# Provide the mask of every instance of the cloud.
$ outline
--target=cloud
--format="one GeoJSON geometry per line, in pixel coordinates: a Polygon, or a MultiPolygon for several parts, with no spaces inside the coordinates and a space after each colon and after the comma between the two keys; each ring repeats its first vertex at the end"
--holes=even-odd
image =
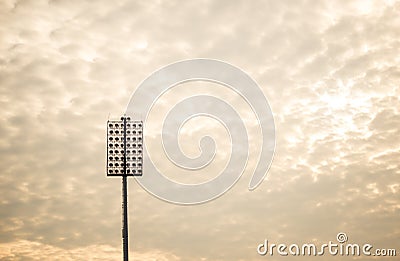
{"type": "MultiPolygon", "coordinates": [[[[71,250],[67,250],[52,246],[25,240],[21,240],[11,244],[0,244],[1,251],[0,256],[1,260],[72,260],[94,260],[98,261],[103,260],[111,260],[121,255],[120,250],[108,245],[92,245],[71,250]]],[[[171,260],[180,260],[179,258],[169,253],[165,253],[154,250],[156,251],[137,253],[130,253],[131,257],[134,256],[135,259],[142,260],[158,260],[162,261],[171,260]]]]}
{"type": "MultiPolygon", "coordinates": [[[[247,187],[257,152],[257,137],[250,140],[251,158],[242,179],[222,197],[207,204],[190,207],[175,206],[158,200],[148,194],[133,181],[129,182],[131,251],[134,260],[259,260],[255,247],[266,238],[275,241],[305,243],[312,240],[323,242],[333,240],[338,232],[345,231],[353,242],[369,241],[379,247],[398,248],[399,174],[399,53],[398,32],[400,3],[396,1],[299,1],[259,1],[247,2],[209,1],[187,2],[166,1],[144,2],[122,0],[112,1],[2,1],[0,21],[4,26],[0,30],[0,138],[0,260],[117,260],[121,258],[120,207],[120,179],[105,178],[105,126],[108,116],[118,117],[124,110],[131,94],[143,79],[155,70],[171,62],[196,57],[220,59],[240,67],[257,81],[271,104],[277,129],[277,148],[273,164],[265,182],[256,191],[248,192],[247,187]]],[[[199,119],[196,131],[182,133],[186,148],[205,129],[213,129],[219,148],[225,148],[225,135],[218,125],[208,125],[203,130],[199,119]]],[[[216,93],[236,105],[251,133],[257,135],[251,115],[235,96],[226,96],[226,92],[219,89],[216,93]]],[[[187,85],[187,90],[166,97],[157,108],[168,111],[180,96],[192,93],[187,85]]],[[[221,153],[213,168],[218,169],[226,162],[227,153],[221,153]]],[[[160,160],[161,167],[168,171],[172,165],[160,160]]]]}

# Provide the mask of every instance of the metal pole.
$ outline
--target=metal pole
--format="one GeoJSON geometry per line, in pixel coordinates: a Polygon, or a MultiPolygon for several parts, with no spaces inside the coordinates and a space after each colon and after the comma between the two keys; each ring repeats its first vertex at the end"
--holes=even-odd
{"type": "Polygon", "coordinates": [[[123,259],[124,261],[128,261],[129,259],[128,252],[129,254],[128,245],[128,220],[127,201],[127,177],[125,176],[122,177],[123,185],[123,229],[122,233],[123,243],[123,259]]]}
{"type": "Polygon", "coordinates": [[[128,261],[129,259],[128,230],[128,216],[127,195],[127,177],[126,168],[127,170],[126,161],[126,117],[124,117],[124,174],[122,178],[123,202],[123,229],[122,233],[123,243],[123,259],[124,261],[128,261]]]}

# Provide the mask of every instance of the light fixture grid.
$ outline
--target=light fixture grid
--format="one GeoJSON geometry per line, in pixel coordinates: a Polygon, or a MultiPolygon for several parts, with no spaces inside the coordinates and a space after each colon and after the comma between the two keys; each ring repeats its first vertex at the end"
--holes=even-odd
{"type": "Polygon", "coordinates": [[[138,120],[131,120],[127,116],[126,121],[126,146],[124,146],[124,117],[119,120],[107,120],[107,164],[106,166],[107,176],[142,176],[143,158],[143,122],[138,120]],[[126,170],[124,167],[124,157],[126,157],[126,170]]]}

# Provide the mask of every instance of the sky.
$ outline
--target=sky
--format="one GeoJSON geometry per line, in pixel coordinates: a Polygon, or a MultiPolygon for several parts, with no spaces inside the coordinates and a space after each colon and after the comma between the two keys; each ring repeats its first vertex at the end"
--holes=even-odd
{"type": "MultiPolygon", "coordinates": [[[[210,1],[141,1],[123,0],[105,1],[30,0],[23,1],[1,0],[0,8],[0,260],[122,260],[121,221],[121,178],[106,178],[106,122],[123,114],[133,92],[148,75],[167,64],[191,58],[210,58],[224,61],[240,68],[256,81],[270,104],[275,120],[276,148],[272,165],[263,183],[254,192],[247,189],[259,152],[259,138],[253,114],[238,96],[217,84],[203,83],[183,84],[160,98],[148,120],[148,126],[157,126],[161,117],[179,100],[198,91],[197,85],[205,84],[204,90],[230,101],[242,116],[250,134],[249,162],[239,182],[223,196],[205,204],[182,206],[159,200],[141,188],[133,179],[129,179],[129,227],[131,260],[308,260],[308,256],[259,256],[256,247],[266,239],[274,243],[322,244],[335,240],[338,232],[345,232],[350,243],[371,243],[376,248],[395,248],[400,255],[400,66],[400,1],[210,1]]],[[[214,164],[208,171],[193,178],[178,170],[157,149],[161,138],[150,131],[147,140],[164,175],[183,182],[200,182],[217,175],[229,158],[229,136],[216,121],[201,118],[188,122],[182,130],[180,141],[183,151],[189,155],[199,155],[198,138],[206,132],[214,134],[218,149],[214,164]]],[[[336,257],[326,254],[318,260],[352,260],[356,257],[336,257]]],[[[380,258],[364,256],[360,260],[375,260],[380,258]]]]}

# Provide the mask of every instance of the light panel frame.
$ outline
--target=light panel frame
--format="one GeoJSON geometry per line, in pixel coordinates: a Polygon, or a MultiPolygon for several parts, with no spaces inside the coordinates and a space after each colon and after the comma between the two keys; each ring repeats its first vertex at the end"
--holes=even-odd
{"type": "Polygon", "coordinates": [[[124,176],[143,176],[143,122],[139,120],[131,120],[130,117],[122,117],[121,120],[107,120],[107,157],[106,170],[107,176],[119,177],[124,176]]]}

